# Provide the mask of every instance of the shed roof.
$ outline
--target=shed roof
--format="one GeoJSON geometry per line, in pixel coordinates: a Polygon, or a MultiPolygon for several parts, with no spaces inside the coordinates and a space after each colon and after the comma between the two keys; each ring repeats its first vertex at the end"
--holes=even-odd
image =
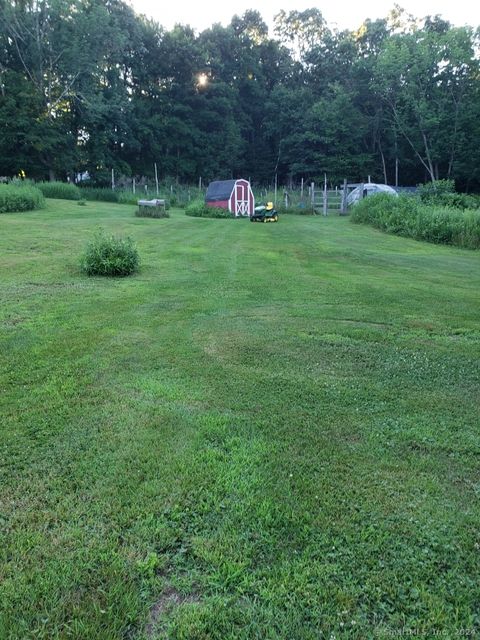
{"type": "Polygon", "coordinates": [[[237,180],[226,180],[222,181],[214,181],[209,184],[206,195],[206,201],[221,201],[229,199],[235,184],[237,180]]]}

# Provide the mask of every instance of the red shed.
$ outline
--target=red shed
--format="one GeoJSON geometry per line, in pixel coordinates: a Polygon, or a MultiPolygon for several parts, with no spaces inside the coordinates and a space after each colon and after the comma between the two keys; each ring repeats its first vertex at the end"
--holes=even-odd
{"type": "Polygon", "coordinates": [[[206,205],[227,209],[235,216],[249,216],[253,215],[255,204],[254,196],[249,181],[242,179],[235,180],[215,181],[209,184],[205,198],[206,205]]]}

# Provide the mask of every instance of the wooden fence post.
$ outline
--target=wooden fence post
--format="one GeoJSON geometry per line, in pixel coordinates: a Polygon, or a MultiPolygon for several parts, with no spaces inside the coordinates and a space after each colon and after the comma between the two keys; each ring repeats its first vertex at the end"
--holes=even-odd
{"type": "Polygon", "coordinates": [[[157,168],[157,164],[155,161],[154,165],[155,173],[156,190],[156,194],[158,197],[159,193],[158,176],[157,168]]]}
{"type": "Polygon", "coordinates": [[[328,201],[327,180],[327,176],[325,172],[324,179],[323,200],[323,215],[326,216],[328,215],[328,201]]]}
{"type": "Polygon", "coordinates": [[[348,180],[344,179],[343,184],[343,190],[341,200],[341,214],[346,214],[347,212],[347,181],[348,180]]]}

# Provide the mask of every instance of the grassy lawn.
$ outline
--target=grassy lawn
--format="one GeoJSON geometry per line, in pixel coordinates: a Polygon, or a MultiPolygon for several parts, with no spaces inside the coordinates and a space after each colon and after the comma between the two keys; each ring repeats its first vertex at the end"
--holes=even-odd
{"type": "Polygon", "coordinates": [[[175,210],[168,221],[134,218],[134,206],[50,201],[43,212],[0,215],[0,639],[274,639],[297,640],[386,638],[413,630],[427,638],[473,636],[479,630],[480,463],[480,252],[436,246],[387,235],[338,217],[283,217],[277,225],[190,218],[175,210]],[[85,278],[78,270],[78,257],[98,225],[109,231],[130,234],[137,242],[142,260],[141,273],[128,279],[85,278]]]}

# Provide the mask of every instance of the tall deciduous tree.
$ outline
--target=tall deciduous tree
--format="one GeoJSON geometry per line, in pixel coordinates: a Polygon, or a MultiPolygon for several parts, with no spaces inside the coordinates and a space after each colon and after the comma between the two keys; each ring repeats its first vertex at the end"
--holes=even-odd
{"type": "Polygon", "coordinates": [[[441,19],[426,19],[424,28],[415,30],[409,33],[395,34],[387,40],[379,55],[372,88],[379,93],[390,113],[397,130],[404,138],[432,181],[444,177],[451,177],[459,144],[459,126],[463,111],[472,95],[473,86],[478,80],[478,61],[475,57],[472,42],[472,31],[467,28],[453,28],[441,19]]]}

